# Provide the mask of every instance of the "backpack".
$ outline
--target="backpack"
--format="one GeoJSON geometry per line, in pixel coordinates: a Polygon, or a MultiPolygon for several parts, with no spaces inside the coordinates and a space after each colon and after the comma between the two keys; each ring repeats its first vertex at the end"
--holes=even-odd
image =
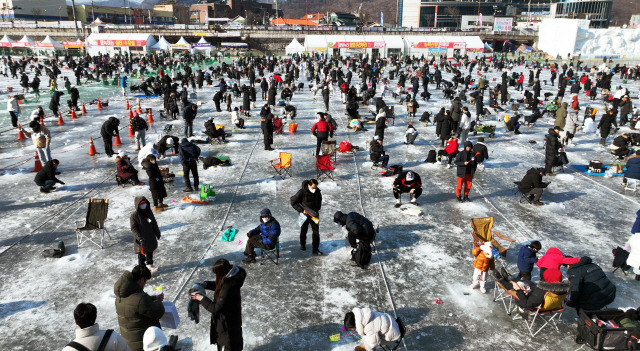
{"type": "Polygon", "coordinates": [[[425,161],[425,163],[435,163],[436,161],[436,151],[434,150],[430,150],[427,157],[425,161]]]}
{"type": "Polygon", "coordinates": [[[338,151],[342,153],[351,151],[352,147],[352,144],[350,143],[345,139],[343,139],[343,141],[339,144],[339,148],[338,151]]]}
{"type": "Polygon", "coordinates": [[[364,269],[366,265],[369,264],[372,257],[372,252],[371,245],[369,241],[364,241],[360,240],[356,250],[352,250],[351,255],[352,253],[352,259],[356,264],[358,266],[364,269]]]}

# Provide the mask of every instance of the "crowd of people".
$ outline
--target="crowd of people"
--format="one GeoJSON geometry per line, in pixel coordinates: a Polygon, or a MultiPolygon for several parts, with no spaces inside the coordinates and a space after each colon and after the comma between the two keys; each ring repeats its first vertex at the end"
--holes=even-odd
{"type": "MultiPolygon", "coordinates": [[[[196,93],[205,83],[218,89],[212,98],[216,111],[223,115],[221,103],[226,103],[229,122],[239,129],[246,128],[246,119],[258,103],[256,90],[261,89],[263,106],[259,108],[260,128],[264,136],[264,150],[271,152],[274,134],[283,128],[276,111],[281,108],[292,120],[296,114],[296,95],[303,93],[305,77],[309,83],[309,94],[322,100],[324,110],[316,113],[311,133],[315,138],[314,158],[322,155],[324,142],[334,137],[339,126],[329,112],[336,110],[334,104],[343,106],[353,133],[366,133],[365,124],[374,124],[368,152],[371,162],[387,171],[394,156],[384,151],[385,129],[400,116],[400,105],[406,105],[407,129],[403,136],[404,144],[417,148],[418,135],[439,140],[441,149],[425,149],[426,161],[455,167],[455,197],[458,202],[469,202],[473,179],[491,156],[483,137],[471,138],[487,121],[482,117],[503,112],[511,116],[504,120],[506,133],[520,134],[521,118],[531,127],[547,113],[555,119],[546,136],[544,161],[529,168],[517,187],[533,206],[541,206],[543,190],[549,184],[542,177],[554,177],[554,168],[567,164],[565,148],[572,146],[575,134],[599,131],[602,145],[619,127],[630,123],[632,130],[640,116],[627,88],[611,86],[614,73],[637,80],[636,68],[610,64],[588,67],[576,57],[562,64],[545,61],[528,61],[523,57],[507,60],[496,55],[477,58],[457,57],[452,60],[441,57],[354,58],[307,56],[282,59],[271,57],[248,57],[193,71],[189,64],[204,59],[197,56],[178,59],[164,54],[137,56],[59,58],[75,73],[75,86],[64,77],[70,108],[78,109],[79,86],[91,81],[118,79],[124,95],[139,88],[147,95],[157,94],[163,98],[163,115],[169,119],[183,118],[183,138],[168,134],[155,142],[147,142],[148,123],[135,112],[130,124],[135,136],[138,163],[146,172],[149,181],[143,182],[126,152],[113,150],[112,138],[119,137],[120,121],[116,116],[106,119],[100,131],[106,156],[116,156],[118,182],[149,186],[152,203],[144,196],[137,196],[129,219],[138,264],[130,271],[124,272],[114,286],[120,333],[101,330],[96,323],[97,310],[91,303],[80,303],[73,314],[79,329],[74,340],[64,350],[94,349],[103,342],[108,350],[171,350],[158,322],[165,312],[162,294],[153,297],[144,292],[145,285],[159,270],[153,259],[162,235],[154,214],[167,207],[166,172],[158,164],[171,150],[180,157],[186,193],[199,190],[199,163],[205,169],[216,162],[202,158],[194,136],[194,122],[200,117],[197,104],[191,101],[189,89],[196,93]],[[595,127],[595,114],[583,113],[577,95],[602,96],[607,109],[595,127]],[[132,72],[143,73],[150,69],[160,72],[134,88],[125,78],[132,72]],[[541,75],[545,75],[558,90],[555,98],[542,94],[541,75]],[[430,98],[436,94],[446,100],[436,115],[429,113],[430,98]],[[492,85],[487,78],[488,69],[502,72],[500,81],[492,85]],[[435,124],[435,135],[427,136],[418,123],[435,124]],[[360,114],[359,110],[369,107],[371,112],[360,114]],[[332,99],[335,90],[341,98],[332,99]],[[443,71],[452,76],[446,81],[443,71]],[[525,70],[529,77],[525,84],[525,70]]],[[[617,289],[590,257],[570,257],[551,246],[539,260],[536,255],[543,250],[538,240],[522,245],[517,258],[518,275],[514,276],[496,266],[496,250],[489,241],[474,248],[472,288],[486,293],[487,272],[493,270],[496,281],[515,290],[522,311],[541,305],[545,292],[569,295],[567,306],[590,310],[603,308],[614,301],[617,289]],[[539,266],[540,278],[536,284],[531,281],[534,265],[539,266]]],[[[211,313],[210,344],[217,344],[218,350],[241,350],[243,346],[240,290],[248,274],[245,269],[220,258],[212,268],[215,280],[195,283],[190,291],[191,299],[211,313]]],[[[311,225],[311,254],[321,257],[319,219],[324,199],[317,179],[305,179],[289,202],[300,218],[299,250],[307,251],[307,232],[311,225]]],[[[355,350],[372,350],[383,343],[399,342],[402,328],[389,314],[356,307],[344,317],[344,326],[361,334],[364,345],[355,350]]],[[[43,165],[34,180],[44,194],[56,189],[59,161],[51,157],[51,132],[39,122],[45,114],[41,107],[32,114],[24,135],[30,137],[43,165]]],[[[0,63],[10,69],[14,80],[20,72],[25,94],[30,88],[39,96],[39,75],[47,74],[51,93],[49,109],[54,117],[60,112],[60,96],[56,83],[61,73],[59,60],[38,60],[31,83],[25,71],[34,58],[7,58],[0,63]]],[[[268,207],[260,210],[258,226],[247,233],[243,265],[256,263],[256,249],[273,250],[278,244],[282,228],[268,207]]],[[[347,210],[334,213],[334,222],[345,227],[350,248],[360,250],[359,243],[373,243],[376,233],[372,222],[362,214],[347,210]]],[[[422,177],[416,171],[393,168],[392,196],[401,208],[403,193],[416,208],[423,191],[422,177]]],[[[619,157],[628,157],[625,179],[640,179],[640,154],[630,150],[635,139],[627,132],[614,138],[610,152],[619,157]]],[[[626,263],[640,275],[638,235],[640,225],[637,221],[625,250],[630,254],[626,263]]],[[[203,123],[207,142],[228,142],[229,135],[210,117],[203,123]]],[[[6,107],[14,127],[18,127],[22,108],[11,95],[6,107]]]]}

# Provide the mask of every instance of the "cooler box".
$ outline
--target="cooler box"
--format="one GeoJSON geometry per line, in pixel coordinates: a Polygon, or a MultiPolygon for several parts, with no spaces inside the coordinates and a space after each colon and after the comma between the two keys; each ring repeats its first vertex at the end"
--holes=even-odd
{"type": "Polygon", "coordinates": [[[289,130],[289,133],[295,133],[297,130],[297,123],[290,123],[288,124],[289,128],[288,126],[289,130]]]}

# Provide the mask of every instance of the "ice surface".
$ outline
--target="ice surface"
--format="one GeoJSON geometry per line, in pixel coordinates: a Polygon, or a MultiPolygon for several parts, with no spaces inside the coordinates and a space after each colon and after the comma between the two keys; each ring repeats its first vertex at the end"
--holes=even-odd
{"type": "MultiPolygon", "coordinates": [[[[359,340],[351,335],[333,343],[328,336],[339,333],[344,313],[357,306],[393,313],[393,305],[407,326],[407,350],[574,350],[575,312],[568,308],[559,325],[561,332],[549,331],[544,338],[530,338],[522,322],[513,321],[490,296],[493,286],[489,277],[487,296],[468,289],[472,273],[470,218],[495,216],[496,230],[521,242],[540,239],[544,249],[554,245],[573,256],[589,255],[609,273],[612,249],[626,241],[639,204],[635,193],[621,191],[620,178],[588,177],[570,167],[554,178],[542,198],[548,204],[539,208],[519,203],[511,182],[520,180],[529,168],[543,166],[542,141],[552,121],[548,116],[519,136],[511,134],[492,116],[489,122],[498,126],[495,138],[484,135],[490,155],[485,170],[477,173],[469,204],[455,202],[455,168],[423,163],[429,149],[439,149],[434,127],[414,122],[420,132],[415,145],[403,145],[407,119],[405,109],[397,109],[396,125],[386,130],[385,148],[393,163],[420,173],[425,189],[418,202],[425,215],[418,217],[402,215],[393,207],[392,178],[382,178],[371,166],[367,150],[374,130],[356,134],[343,128],[347,122],[337,92],[332,98],[330,111],[340,124],[335,140],[349,139],[362,149],[355,154],[338,154],[335,180],[320,183],[324,199],[321,215],[321,249],[327,255],[319,259],[299,250],[297,215],[288,200],[300,187],[302,180],[315,177],[315,140],[310,132],[315,112],[322,108],[306,91],[294,95],[293,102],[298,108],[298,133],[275,136],[274,152],[263,151],[257,108],[253,110],[245,130],[235,130],[229,144],[201,145],[203,155],[229,155],[234,166],[200,169],[201,184],[210,183],[215,187],[217,198],[208,206],[181,203],[183,183],[181,175],[168,190],[170,209],[156,215],[162,233],[155,259],[160,273],[146,286],[149,293],[161,285],[168,299],[175,300],[182,323],[176,331],[184,350],[208,350],[209,313],[203,312],[201,324],[195,325],[186,315],[186,291],[194,282],[212,278],[211,265],[222,256],[237,264],[242,259],[246,232],[257,226],[259,209],[269,207],[282,226],[280,265],[251,265],[242,291],[245,350],[352,350],[359,340]],[[364,271],[349,262],[350,248],[332,217],[335,210],[364,212],[380,228],[373,263],[364,271]],[[268,161],[277,157],[277,151],[292,152],[294,178],[275,179],[268,161]],[[239,229],[233,242],[221,242],[221,233],[228,225],[239,229]],[[386,290],[381,267],[390,287],[386,290]],[[436,296],[444,304],[434,304],[436,296]]],[[[86,142],[93,135],[99,153],[104,151],[97,132],[107,116],[117,116],[125,125],[124,101],[114,86],[82,85],[81,101],[110,98],[110,106],[101,112],[87,104],[88,114],[59,127],[51,116],[45,120],[53,133],[52,152],[61,162],[61,179],[67,183],[52,194],[40,194],[33,182],[32,142],[15,142],[15,131],[0,134],[0,169],[12,168],[0,174],[2,225],[0,237],[0,323],[0,336],[2,350],[61,349],[73,336],[73,307],[82,300],[96,304],[101,327],[118,329],[112,286],[123,271],[136,264],[128,220],[136,195],[151,196],[147,187],[116,187],[113,175],[115,163],[103,154],[90,158],[86,142]],[[108,226],[111,237],[104,250],[89,245],[78,250],[73,227],[85,218],[87,197],[110,198],[108,226]],[[39,253],[63,240],[68,254],[62,259],[43,259],[39,253]]],[[[586,164],[593,159],[610,160],[608,151],[598,146],[599,137],[579,133],[567,153],[572,164],[586,164]]],[[[637,282],[628,277],[607,273],[619,290],[613,307],[638,306],[637,282]]],[[[209,115],[231,128],[229,114],[213,112],[211,98],[216,89],[205,86],[197,95],[204,103],[194,127],[200,131],[209,115]]],[[[155,141],[166,123],[173,123],[176,136],[182,136],[182,123],[161,121],[156,113],[162,106],[162,99],[143,99],[142,107],[153,107],[155,120],[146,139],[155,141]]],[[[431,84],[432,101],[420,103],[418,114],[447,105],[431,84]]],[[[39,103],[29,100],[20,119],[24,123],[33,108],[49,103],[44,94],[39,103]]],[[[182,170],[177,155],[159,161],[176,173],[182,170]]],[[[515,274],[516,249],[509,252],[504,263],[515,274]]],[[[604,110],[600,101],[591,102],[581,93],[579,104],[604,110]]],[[[122,148],[135,157],[133,140],[124,136],[122,148]]],[[[19,86],[13,79],[0,80],[0,89],[19,86]]],[[[631,81],[628,86],[635,100],[640,83],[631,81]]],[[[0,120],[0,129],[10,129],[7,115],[0,120]]],[[[555,87],[545,85],[541,92],[556,92],[555,87]]],[[[549,80],[549,71],[542,72],[540,80],[549,80]]],[[[612,85],[622,84],[616,75],[612,85]]],[[[0,107],[6,102],[6,95],[0,98],[0,107]]],[[[148,179],[141,169],[141,181],[148,179]]],[[[499,73],[489,73],[489,81],[499,73]]]]}

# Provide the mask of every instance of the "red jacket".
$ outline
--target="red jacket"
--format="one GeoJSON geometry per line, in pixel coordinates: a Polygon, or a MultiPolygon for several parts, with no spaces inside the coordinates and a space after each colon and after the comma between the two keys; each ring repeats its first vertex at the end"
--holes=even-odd
{"type": "Polygon", "coordinates": [[[321,119],[316,123],[313,126],[311,130],[314,135],[318,132],[333,132],[330,124],[325,120],[321,119]]]}
{"type": "Polygon", "coordinates": [[[517,81],[519,83],[523,83],[524,81],[524,76],[522,75],[520,75],[517,81]]]}
{"type": "Polygon", "coordinates": [[[457,140],[450,139],[447,144],[447,145],[444,150],[449,154],[455,153],[458,149],[458,144],[457,140]]]}
{"type": "Polygon", "coordinates": [[[547,252],[538,260],[537,265],[540,269],[544,268],[551,269],[559,269],[561,265],[566,264],[574,264],[579,262],[580,258],[575,258],[565,257],[559,249],[555,247],[552,247],[547,250],[547,252]]]}

